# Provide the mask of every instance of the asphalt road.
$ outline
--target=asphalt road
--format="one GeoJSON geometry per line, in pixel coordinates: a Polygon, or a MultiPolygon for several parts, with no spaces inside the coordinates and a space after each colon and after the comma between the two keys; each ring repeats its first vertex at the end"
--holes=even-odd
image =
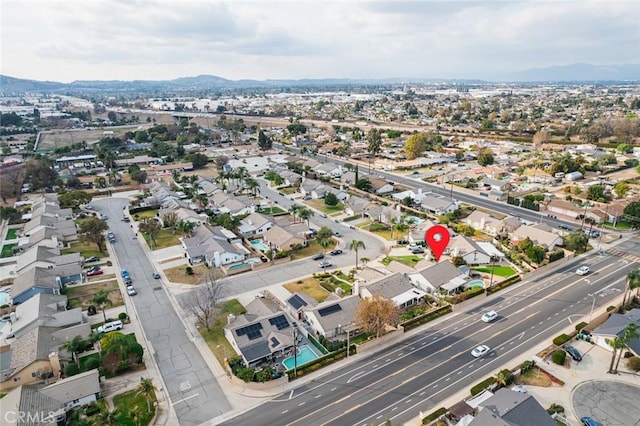
{"type": "MultiPolygon", "coordinates": [[[[144,240],[133,239],[134,234],[129,224],[122,221],[123,207],[129,204],[127,200],[119,198],[108,198],[92,201],[93,209],[108,216],[108,225],[116,236],[116,242],[112,245],[120,267],[129,271],[138,294],[131,298],[136,309],[140,323],[151,346],[172,404],[181,426],[197,425],[230,411],[231,407],[215,377],[192,341],[192,337],[176,313],[160,280],[152,278],[153,267],[141,245],[144,240]]],[[[158,389],[162,384],[156,383],[158,389]]]]}
{"type": "MultiPolygon", "coordinates": [[[[591,255],[580,261],[569,261],[557,271],[545,277],[539,273],[531,274],[522,285],[487,298],[485,303],[468,311],[457,312],[438,326],[412,334],[403,343],[374,354],[340,370],[297,388],[229,421],[227,425],[253,425],[260,418],[260,424],[298,425],[359,425],[380,424],[389,419],[394,424],[399,424],[417,416],[420,411],[427,413],[436,408],[439,403],[462,389],[468,389],[484,375],[495,372],[502,367],[512,367],[511,359],[529,350],[542,341],[554,337],[566,326],[588,318],[592,308],[605,305],[624,289],[626,273],[638,265],[621,257],[609,255],[591,255]],[[469,352],[481,343],[487,345],[492,349],[484,358],[474,359],[469,352]],[[493,308],[500,316],[494,323],[486,324],[480,321],[481,313],[493,308]],[[588,264],[593,273],[583,277],[574,274],[577,265],[588,264]]],[[[640,251],[640,243],[636,240],[628,248],[636,253],[640,251]]]]}

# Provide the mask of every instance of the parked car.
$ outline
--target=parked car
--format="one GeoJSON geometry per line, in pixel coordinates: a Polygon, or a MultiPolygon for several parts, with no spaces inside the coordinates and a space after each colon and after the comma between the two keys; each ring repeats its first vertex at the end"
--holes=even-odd
{"type": "Polygon", "coordinates": [[[327,214],[326,213],[322,213],[319,215],[323,218],[327,218],[327,214]]]}
{"type": "Polygon", "coordinates": [[[100,257],[94,256],[92,256],[84,260],[85,263],[89,263],[96,262],[100,260],[100,257]]]}
{"type": "Polygon", "coordinates": [[[123,279],[123,280],[126,286],[127,285],[131,285],[132,283],[132,279],[128,276],[123,279]]]}
{"type": "Polygon", "coordinates": [[[325,257],[323,253],[318,253],[314,255],[313,255],[311,259],[314,260],[319,260],[324,258],[325,257]]]}
{"type": "Polygon", "coordinates": [[[97,269],[99,270],[93,270],[86,273],[87,276],[93,276],[100,275],[104,273],[101,269],[97,269]]]}
{"type": "Polygon", "coordinates": [[[123,216],[123,219],[121,219],[125,222],[130,222],[130,218],[127,216],[123,216]]]}
{"type": "Polygon", "coordinates": [[[335,230],[334,235],[337,237],[341,237],[342,235],[340,232],[336,231],[335,230]]]}
{"type": "Polygon", "coordinates": [[[121,320],[117,320],[115,321],[109,322],[102,325],[98,327],[97,328],[98,333],[107,333],[113,331],[120,330],[123,328],[123,324],[121,320]]]}
{"type": "Polygon", "coordinates": [[[559,225],[558,228],[566,231],[573,231],[573,228],[570,227],[566,225],[559,225]]]}
{"type": "Polygon", "coordinates": [[[584,426],[599,426],[597,422],[590,417],[588,416],[583,416],[581,419],[581,425],[584,426]]]}
{"type": "Polygon", "coordinates": [[[486,323],[489,323],[497,319],[498,315],[496,311],[489,311],[482,315],[482,321],[486,323]]]}
{"type": "Polygon", "coordinates": [[[93,266],[89,268],[88,267],[87,272],[89,272],[96,271],[102,269],[98,266],[93,266]]]}
{"type": "Polygon", "coordinates": [[[528,393],[528,392],[525,386],[521,385],[516,385],[512,387],[511,386],[511,390],[515,392],[524,393],[528,393]]]}
{"type": "Polygon", "coordinates": [[[473,357],[478,358],[483,356],[489,352],[490,350],[491,349],[487,346],[485,345],[481,345],[473,349],[471,353],[473,357]]]}
{"type": "Polygon", "coordinates": [[[590,237],[592,238],[596,238],[600,237],[601,233],[598,231],[591,231],[590,233],[590,237]]]}
{"type": "Polygon", "coordinates": [[[578,362],[582,360],[582,356],[578,350],[574,347],[570,345],[565,345],[563,348],[571,357],[574,360],[578,362]]]}
{"type": "Polygon", "coordinates": [[[319,265],[322,269],[327,268],[332,266],[331,262],[327,260],[325,260],[321,262],[320,261],[319,265]]]}
{"type": "Polygon", "coordinates": [[[121,272],[121,276],[124,278],[129,277],[129,274],[127,270],[126,269],[122,269],[121,272]]]}
{"type": "Polygon", "coordinates": [[[333,250],[329,253],[333,256],[342,254],[344,252],[340,249],[335,249],[333,250]]]}
{"type": "Polygon", "coordinates": [[[313,197],[306,195],[308,196],[304,196],[302,199],[302,200],[307,201],[311,200],[312,198],[313,197]]]}
{"type": "Polygon", "coordinates": [[[419,246],[418,246],[410,249],[411,253],[416,254],[420,254],[425,253],[425,249],[419,246]]]}
{"type": "Polygon", "coordinates": [[[590,271],[589,267],[587,266],[581,266],[576,270],[576,274],[583,276],[588,274],[590,271]]]}
{"type": "Polygon", "coordinates": [[[131,296],[137,295],[137,291],[136,290],[132,285],[129,285],[126,287],[127,293],[130,297],[131,296]]]}
{"type": "Polygon", "coordinates": [[[159,279],[161,278],[160,274],[156,271],[154,271],[153,274],[153,278],[155,279],[159,279]]]}

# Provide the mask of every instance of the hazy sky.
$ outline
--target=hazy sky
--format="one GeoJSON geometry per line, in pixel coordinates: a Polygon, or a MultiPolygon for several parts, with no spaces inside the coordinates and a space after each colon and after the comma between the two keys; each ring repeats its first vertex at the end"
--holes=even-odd
{"type": "Polygon", "coordinates": [[[396,77],[489,78],[501,73],[531,68],[584,62],[600,65],[640,62],[640,0],[614,1],[520,1],[516,0],[486,1],[327,1],[305,0],[277,2],[265,0],[208,1],[172,0],[0,0],[1,73],[14,77],[67,82],[82,79],[162,79],[209,74],[231,79],[306,78],[375,78],[396,77]]]}

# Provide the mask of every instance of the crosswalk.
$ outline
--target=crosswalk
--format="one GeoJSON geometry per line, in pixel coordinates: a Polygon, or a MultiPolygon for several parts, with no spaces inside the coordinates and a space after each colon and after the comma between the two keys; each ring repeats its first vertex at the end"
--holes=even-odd
{"type": "Polygon", "coordinates": [[[617,248],[610,248],[606,250],[606,252],[615,256],[623,258],[623,259],[631,261],[631,262],[640,263],[640,255],[636,255],[616,249],[617,248]]]}

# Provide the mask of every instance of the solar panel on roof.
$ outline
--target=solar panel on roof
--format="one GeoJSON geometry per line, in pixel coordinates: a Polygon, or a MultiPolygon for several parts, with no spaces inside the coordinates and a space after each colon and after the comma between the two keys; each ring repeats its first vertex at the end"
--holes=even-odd
{"type": "Polygon", "coordinates": [[[307,302],[298,295],[294,295],[289,299],[289,303],[295,308],[293,309],[298,309],[304,306],[307,306],[307,302]]]}
{"type": "Polygon", "coordinates": [[[279,345],[279,342],[276,337],[271,337],[271,344],[272,348],[274,348],[279,345]]]}
{"type": "Polygon", "coordinates": [[[242,336],[247,335],[251,340],[251,338],[248,333],[253,333],[257,332],[259,337],[261,334],[260,330],[262,330],[262,324],[258,323],[254,324],[252,324],[238,329],[237,328],[236,333],[238,336],[242,336]]]}
{"type": "Polygon", "coordinates": [[[281,330],[290,326],[288,321],[284,315],[280,315],[280,316],[273,318],[269,319],[270,324],[277,327],[278,330],[281,330]]]}
{"type": "Polygon", "coordinates": [[[338,304],[334,304],[336,305],[329,306],[325,308],[319,309],[318,312],[321,317],[328,315],[341,310],[341,306],[338,304]]]}
{"type": "Polygon", "coordinates": [[[249,340],[253,340],[261,337],[262,335],[260,330],[258,329],[253,329],[247,333],[247,336],[249,340]]]}

